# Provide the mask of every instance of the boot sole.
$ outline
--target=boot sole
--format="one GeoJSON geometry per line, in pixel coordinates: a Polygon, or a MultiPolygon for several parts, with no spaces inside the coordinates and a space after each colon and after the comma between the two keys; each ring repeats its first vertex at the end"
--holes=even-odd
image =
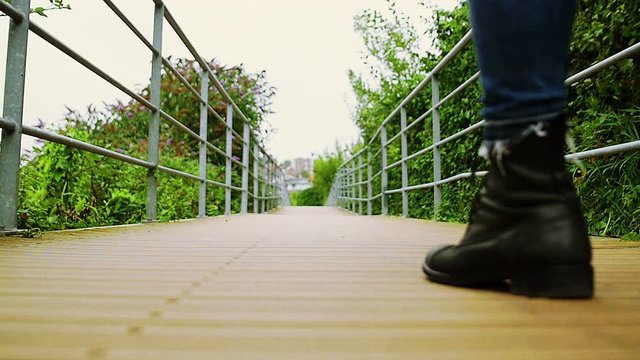
{"type": "Polygon", "coordinates": [[[492,287],[496,284],[510,279],[509,292],[518,295],[533,297],[542,297],[558,299],[583,299],[592,298],[594,290],[593,279],[593,269],[591,265],[550,266],[542,268],[525,268],[510,276],[498,276],[494,274],[475,274],[465,277],[461,277],[433,270],[423,263],[422,270],[431,281],[444,284],[463,287],[492,287]]]}
{"type": "Polygon", "coordinates": [[[581,265],[553,266],[536,269],[525,269],[518,272],[511,277],[510,292],[515,294],[533,297],[562,298],[572,299],[587,298],[593,297],[594,288],[593,279],[594,278],[592,265],[581,265]]]}

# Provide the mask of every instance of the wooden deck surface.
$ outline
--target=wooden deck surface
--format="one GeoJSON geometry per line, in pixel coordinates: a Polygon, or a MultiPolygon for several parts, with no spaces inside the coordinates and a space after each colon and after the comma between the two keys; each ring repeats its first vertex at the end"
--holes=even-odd
{"type": "Polygon", "coordinates": [[[594,262],[596,270],[596,299],[585,301],[556,301],[518,297],[497,291],[469,290],[438,285],[425,281],[419,266],[429,245],[458,241],[464,226],[394,218],[355,216],[334,208],[286,208],[270,215],[241,215],[173,223],[46,234],[42,239],[0,238],[0,359],[497,359],[640,359],[640,244],[594,239],[594,262]]]}

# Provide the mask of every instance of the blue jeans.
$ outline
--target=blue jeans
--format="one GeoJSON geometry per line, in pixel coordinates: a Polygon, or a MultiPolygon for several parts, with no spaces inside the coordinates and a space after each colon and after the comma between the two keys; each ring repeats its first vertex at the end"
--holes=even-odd
{"type": "Polygon", "coordinates": [[[480,69],[483,92],[482,100],[484,107],[482,114],[485,120],[484,136],[486,140],[511,139],[533,123],[559,120],[567,102],[567,93],[564,83],[567,73],[569,40],[576,7],[576,0],[469,0],[470,15],[477,58],[480,69]]]}

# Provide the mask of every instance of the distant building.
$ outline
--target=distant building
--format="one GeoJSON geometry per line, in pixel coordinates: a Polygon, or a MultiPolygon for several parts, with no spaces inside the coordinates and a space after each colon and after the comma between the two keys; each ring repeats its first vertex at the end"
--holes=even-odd
{"type": "Polygon", "coordinates": [[[307,175],[311,175],[313,172],[313,159],[309,158],[297,158],[290,161],[285,161],[285,173],[290,176],[294,177],[298,177],[304,174],[307,175]]]}
{"type": "Polygon", "coordinates": [[[312,185],[310,181],[306,178],[300,177],[287,176],[285,180],[287,186],[287,190],[288,190],[290,194],[292,192],[305,190],[311,187],[312,185]]]}

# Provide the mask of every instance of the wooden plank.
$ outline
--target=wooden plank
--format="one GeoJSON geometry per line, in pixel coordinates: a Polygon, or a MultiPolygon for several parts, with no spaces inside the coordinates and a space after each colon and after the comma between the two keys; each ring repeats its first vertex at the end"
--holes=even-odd
{"type": "Polygon", "coordinates": [[[166,224],[52,233],[36,240],[13,238],[0,242],[0,359],[212,359],[280,359],[284,358],[379,359],[494,359],[498,358],[521,359],[635,359],[640,351],[640,245],[609,239],[593,239],[596,272],[596,298],[588,301],[557,301],[517,297],[501,291],[463,289],[429,283],[420,272],[420,263],[430,245],[456,242],[465,226],[399,218],[359,217],[332,208],[287,208],[275,214],[236,216],[166,224]]]}

